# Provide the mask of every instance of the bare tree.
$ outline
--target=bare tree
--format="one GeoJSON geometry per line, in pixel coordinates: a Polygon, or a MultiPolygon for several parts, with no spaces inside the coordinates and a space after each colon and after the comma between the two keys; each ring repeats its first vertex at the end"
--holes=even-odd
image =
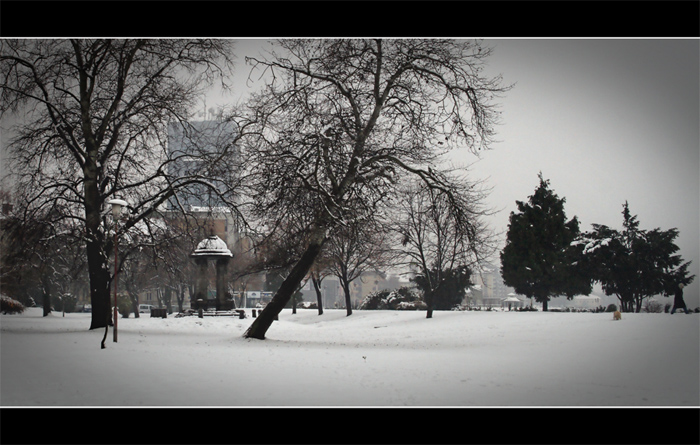
{"type": "Polygon", "coordinates": [[[361,277],[363,273],[372,270],[383,270],[388,264],[390,251],[388,245],[388,235],[379,227],[371,222],[356,222],[350,225],[343,226],[334,236],[330,237],[324,249],[328,260],[328,267],[338,279],[344,291],[347,315],[352,315],[352,307],[350,286],[353,281],[361,277]]]}
{"type": "Polygon", "coordinates": [[[78,294],[83,286],[87,289],[84,271],[85,260],[83,251],[78,248],[79,227],[69,225],[61,219],[58,212],[38,213],[27,214],[22,208],[22,203],[15,206],[16,211],[0,219],[0,232],[2,240],[0,248],[0,287],[26,304],[38,297],[45,316],[52,312],[52,297],[60,297],[65,294],[78,294]]]}
{"type": "Polygon", "coordinates": [[[78,222],[83,227],[93,311],[90,329],[106,327],[110,321],[109,296],[110,269],[107,262],[113,247],[105,228],[105,216],[110,198],[122,198],[130,203],[130,213],[119,225],[120,235],[149,218],[180,190],[198,183],[214,191],[224,202],[233,204],[231,191],[236,180],[222,181],[223,173],[231,171],[233,139],[212,150],[185,154],[167,152],[167,124],[178,123],[187,130],[191,111],[205,89],[217,79],[225,79],[232,66],[230,40],[131,39],[127,40],[92,39],[76,40],[4,40],[0,42],[0,112],[24,112],[12,145],[12,164],[29,207],[42,208],[60,201],[64,219],[78,222]],[[199,159],[199,170],[172,175],[170,171],[185,155],[199,159]]]}
{"type": "Polygon", "coordinates": [[[450,286],[452,281],[460,282],[459,277],[463,276],[467,279],[480,264],[495,252],[492,235],[480,218],[489,212],[483,208],[482,202],[485,195],[475,183],[464,182],[462,186],[447,194],[440,190],[419,182],[414,182],[401,193],[395,209],[397,219],[392,226],[397,238],[397,252],[403,264],[417,275],[417,281],[424,293],[424,299],[428,307],[427,318],[432,318],[436,298],[446,286],[450,286]]]}
{"type": "Polygon", "coordinates": [[[248,59],[255,68],[263,69],[270,80],[269,85],[249,101],[251,127],[245,136],[245,146],[255,155],[248,157],[252,173],[259,181],[253,195],[258,205],[256,215],[269,221],[283,221],[292,209],[304,206],[311,219],[304,240],[303,253],[269,304],[244,335],[251,338],[263,339],[275,316],[282,310],[310,269],[332,230],[372,215],[395,190],[402,177],[413,176],[450,196],[456,186],[441,170],[441,156],[454,148],[465,147],[475,151],[489,147],[498,115],[492,100],[507,89],[500,85],[500,77],[488,78],[483,75],[482,68],[491,50],[479,42],[463,40],[282,40],[268,57],[248,59]]]}

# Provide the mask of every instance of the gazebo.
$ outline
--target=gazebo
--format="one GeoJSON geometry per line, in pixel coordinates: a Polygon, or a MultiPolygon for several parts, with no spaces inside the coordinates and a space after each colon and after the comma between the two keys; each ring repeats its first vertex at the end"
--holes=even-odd
{"type": "Polygon", "coordinates": [[[209,282],[208,271],[208,267],[209,261],[215,261],[216,269],[216,292],[215,307],[217,311],[234,309],[233,300],[226,299],[227,279],[227,272],[228,264],[233,255],[223,240],[217,236],[213,234],[200,242],[195,250],[191,255],[198,267],[198,271],[194,294],[191,298],[191,307],[197,309],[208,309],[208,286],[209,282]]]}
{"type": "Polygon", "coordinates": [[[512,307],[519,308],[520,308],[523,302],[512,293],[510,293],[507,298],[502,299],[502,306],[504,309],[507,307],[509,311],[512,307]]]}

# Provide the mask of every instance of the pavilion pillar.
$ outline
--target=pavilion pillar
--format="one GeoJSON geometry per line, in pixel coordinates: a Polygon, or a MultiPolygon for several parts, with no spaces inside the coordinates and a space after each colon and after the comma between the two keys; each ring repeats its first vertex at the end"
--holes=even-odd
{"type": "Polygon", "coordinates": [[[216,260],[216,310],[223,310],[225,307],[225,303],[227,284],[227,270],[230,257],[222,257],[216,260]]]}
{"type": "Polygon", "coordinates": [[[198,300],[202,299],[202,308],[206,310],[208,283],[208,261],[206,257],[198,257],[194,259],[197,266],[197,275],[195,285],[195,291],[190,303],[192,308],[199,309],[200,307],[198,300]]]}

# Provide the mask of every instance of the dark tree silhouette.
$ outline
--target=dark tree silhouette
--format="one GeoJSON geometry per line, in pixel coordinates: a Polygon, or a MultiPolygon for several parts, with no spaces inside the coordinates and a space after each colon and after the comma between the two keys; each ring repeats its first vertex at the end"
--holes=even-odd
{"type": "Polygon", "coordinates": [[[679,248],[674,241],[680,232],[674,228],[664,231],[658,228],[648,231],[639,228],[639,222],[636,215],[631,214],[628,203],[623,204],[623,230],[619,231],[604,225],[594,224],[591,232],[586,233],[587,242],[584,252],[592,269],[593,278],[600,283],[606,295],[616,295],[620,303],[621,310],[627,312],[640,312],[645,299],[660,294],[671,296],[680,284],[689,285],[693,280],[695,275],[689,275],[688,268],[691,262],[684,262],[678,252],[679,248]]]}
{"type": "Polygon", "coordinates": [[[567,221],[564,209],[565,198],[560,198],[549,188],[549,181],[543,179],[541,172],[539,176],[540,183],[528,202],[517,201],[518,213],[511,212],[506,244],[501,254],[501,273],[505,284],[514,288],[516,292],[543,304],[543,310],[547,311],[549,299],[565,294],[570,299],[579,294],[588,295],[592,290],[592,282],[584,265],[581,244],[577,242],[580,238],[579,223],[576,217],[567,221]]]}

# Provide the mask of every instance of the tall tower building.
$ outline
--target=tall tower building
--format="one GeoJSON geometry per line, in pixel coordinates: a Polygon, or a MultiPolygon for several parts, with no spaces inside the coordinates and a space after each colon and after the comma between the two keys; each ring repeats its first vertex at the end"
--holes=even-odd
{"type": "MultiPolygon", "coordinates": [[[[183,124],[178,122],[168,125],[168,156],[171,161],[168,166],[168,172],[171,177],[176,179],[183,179],[194,175],[206,178],[207,174],[213,174],[217,166],[211,164],[211,155],[223,152],[235,137],[236,129],[233,123],[216,120],[207,120],[190,122],[183,124]]],[[[168,208],[173,209],[181,206],[185,211],[197,211],[205,209],[210,211],[223,206],[215,191],[205,184],[191,184],[183,189],[173,198],[168,203],[168,208]]],[[[217,182],[211,182],[221,190],[221,184],[217,182]]]]}

